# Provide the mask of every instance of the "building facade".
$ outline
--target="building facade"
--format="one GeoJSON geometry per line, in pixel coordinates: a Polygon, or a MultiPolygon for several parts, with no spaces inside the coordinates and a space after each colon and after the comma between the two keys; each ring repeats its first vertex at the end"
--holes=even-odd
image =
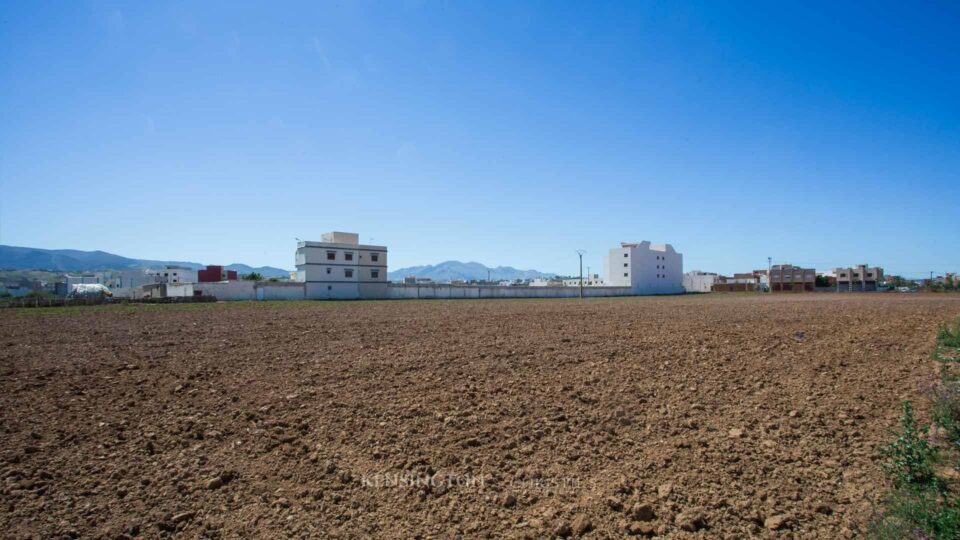
{"type": "Polygon", "coordinates": [[[238,273],[234,270],[228,270],[221,266],[217,265],[207,265],[206,269],[202,269],[197,272],[197,283],[205,283],[225,281],[232,281],[238,279],[238,273]]]}
{"type": "Polygon", "coordinates": [[[712,292],[759,292],[769,290],[768,278],[766,270],[755,270],[749,273],[736,273],[731,277],[723,276],[719,276],[717,280],[712,286],[712,292]]]}
{"type": "Polygon", "coordinates": [[[163,269],[154,272],[155,280],[156,283],[193,283],[197,282],[198,274],[198,270],[187,267],[168,265],[163,269]]]}
{"type": "Polygon", "coordinates": [[[685,273],[683,276],[682,282],[685,292],[690,293],[704,293],[711,292],[713,286],[718,280],[719,276],[715,273],[706,272],[696,270],[685,273]]]}
{"type": "MultiPolygon", "coordinates": [[[[604,279],[599,274],[583,275],[582,283],[584,287],[598,287],[607,286],[604,279]]],[[[580,277],[572,277],[570,278],[564,278],[560,280],[560,285],[567,287],[579,287],[581,283],[580,277]]],[[[550,285],[541,285],[545,287],[550,285]]]]}
{"type": "Polygon", "coordinates": [[[529,286],[532,287],[543,287],[560,286],[564,286],[561,280],[554,278],[550,278],[538,277],[530,281],[529,286]]]}
{"type": "Polygon", "coordinates": [[[684,292],[683,283],[682,254],[676,252],[670,244],[651,244],[648,240],[637,243],[621,243],[621,247],[611,249],[604,262],[605,285],[615,287],[629,287],[635,295],[680,294],[684,292]]]}
{"type": "Polygon", "coordinates": [[[775,265],[771,267],[769,278],[770,288],[771,292],[811,292],[815,291],[816,271],[812,268],[804,268],[796,267],[790,264],[783,264],[781,265],[775,265]]]}
{"type": "Polygon", "coordinates": [[[878,284],[883,282],[883,269],[879,267],[870,267],[864,263],[856,266],[845,268],[834,268],[834,277],[838,292],[855,292],[876,291],[878,288],[878,284]]]}
{"type": "Polygon", "coordinates": [[[355,233],[332,232],[323,234],[320,242],[310,241],[299,241],[296,255],[297,281],[305,283],[307,299],[352,299],[387,298],[387,250],[385,246],[365,245],[359,244],[359,235],[355,233]]]}

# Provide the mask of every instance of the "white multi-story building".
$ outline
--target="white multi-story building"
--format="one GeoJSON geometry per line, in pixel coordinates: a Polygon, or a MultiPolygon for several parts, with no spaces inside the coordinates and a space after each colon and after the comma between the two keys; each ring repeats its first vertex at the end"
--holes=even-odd
{"type": "Polygon", "coordinates": [[[359,235],[355,233],[332,232],[323,234],[321,242],[307,241],[299,241],[296,256],[297,281],[306,283],[305,297],[315,299],[342,299],[387,298],[387,250],[385,246],[365,245],[359,244],[359,235]]]}
{"type": "Polygon", "coordinates": [[[689,293],[710,293],[713,285],[719,280],[719,274],[695,270],[683,274],[682,284],[685,291],[689,293]]]}
{"type": "Polygon", "coordinates": [[[161,270],[153,271],[154,283],[196,283],[198,280],[198,273],[197,269],[186,267],[172,265],[168,265],[161,270]]]}
{"type": "Polygon", "coordinates": [[[679,294],[684,292],[683,283],[682,254],[676,252],[670,244],[651,244],[648,240],[637,243],[622,243],[620,248],[611,249],[604,262],[605,276],[605,285],[616,287],[630,287],[635,295],[679,294]]]}

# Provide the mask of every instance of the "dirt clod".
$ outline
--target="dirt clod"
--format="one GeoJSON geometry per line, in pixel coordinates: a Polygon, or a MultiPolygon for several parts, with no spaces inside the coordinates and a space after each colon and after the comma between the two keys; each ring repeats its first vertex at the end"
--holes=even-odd
{"type": "Polygon", "coordinates": [[[788,515],[782,514],[778,514],[766,518],[764,521],[764,527],[770,530],[779,530],[787,527],[789,523],[790,519],[788,515]]]}

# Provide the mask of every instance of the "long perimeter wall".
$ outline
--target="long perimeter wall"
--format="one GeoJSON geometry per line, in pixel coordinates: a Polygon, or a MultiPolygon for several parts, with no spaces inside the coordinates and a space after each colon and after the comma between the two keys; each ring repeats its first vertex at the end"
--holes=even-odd
{"type": "MultiPolygon", "coordinates": [[[[502,286],[473,286],[440,284],[418,285],[390,284],[388,288],[388,299],[459,299],[508,298],[571,298],[579,296],[579,287],[524,287],[502,286]]],[[[633,293],[630,287],[583,287],[583,297],[631,296],[633,293]]]]}
{"type": "MultiPolygon", "coordinates": [[[[417,285],[389,284],[386,288],[386,296],[364,296],[364,298],[411,299],[475,299],[498,298],[573,298],[579,296],[579,287],[521,287],[499,286],[470,286],[441,284],[417,285]]],[[[203,295],[212,296],[224,301],[249,300],[288,300],[329,299],[325,296],[316,298],[310,295],[310,288],[304,283],[291,282],[279,283],[271,282],[231,281],[229,282],[201,283],[194,284],[195,290],[201,291],[203,295]]],[[[584,297],[597,297],[630,296],[634,295],[630,287],[584,287],[583,291],[584,297]]]]}

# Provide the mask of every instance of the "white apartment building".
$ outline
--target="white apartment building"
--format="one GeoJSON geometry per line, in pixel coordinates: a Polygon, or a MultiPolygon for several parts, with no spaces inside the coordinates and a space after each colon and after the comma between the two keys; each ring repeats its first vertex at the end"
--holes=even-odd
{"type": "Polygon", "coordinates": [[[719,277],[717,273],[704,272],[699,270],[695,270],[683,274],[682,284],[685,291],[689,293],[710,293],[713,285],[718,281],[719,277]]]}
{"type": "Polygon", "coordinates": [[[359,244],[359,235],[355,233],[337,232],[324,233],[320,242],[310,241],[299,241],[296,255],[297,281],[306,283],[306,297],[313,299],[342,299],[387,298],[387,250],[385,246],[365,245],[359,244]]]}
{"type": "Polygon", "coordinates": [[[622,243],[620,248],[611,249],[604,263],[605,285],[616,287],[630,287],[635,295],[679,294],[684,292],[683,283],[682,254],[676,252],[670,244],[651,244],[648,240],[637,243],[622,243]]]}
{"type": "Polygon", "coordinates": [[[168,265],[164,269],[153,272],[154,280],[155,283],[196,283],[198,280],[198,270],[191,268],[178,266],[168,265]]]}

